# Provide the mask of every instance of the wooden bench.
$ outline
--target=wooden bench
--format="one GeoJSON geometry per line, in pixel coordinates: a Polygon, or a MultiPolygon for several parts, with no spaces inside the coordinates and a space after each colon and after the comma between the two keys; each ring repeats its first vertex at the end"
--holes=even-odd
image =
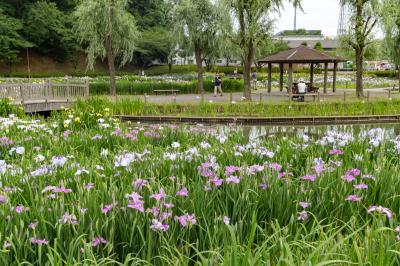
{"type": "Polygon", "coordinates": [[[319,93],[314,93],[298,94],[285,94],[286,97],[289,97],[289,100],[293,100],[294,97],[299,97],[297,98],[304,97],[313,97],[313,101],[315,102],[317,98],[318,102],[320,101],[320,93],[318,92],[319,93]]]}
{"type": "Polygon", "coordinates": [[[153,93],[157,94],[155,95],[160,94],[169,94],[167,93],[174,94],[179,94],[180,90],[177,90],[172,89],[168,90],[153,90],[153,93]]]}

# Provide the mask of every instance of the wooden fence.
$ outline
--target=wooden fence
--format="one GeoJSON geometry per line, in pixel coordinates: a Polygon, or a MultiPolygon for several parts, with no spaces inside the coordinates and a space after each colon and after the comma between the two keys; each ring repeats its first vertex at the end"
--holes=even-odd
{"type": "Polygon", "coordinates": [[[44,101],[55,100],[59,100],[72,101],[78,98],[84,98],[89,96],[89,84],[86,79],[83,84],[76,84],[70,83],[68,79],[65,83],[54,83],[48,80],[43,83],[20,83],[4,84],[0,84],[0,98],[10,98],[14,102],[18,102],[25,103],[23,102],[46,100],[44,101]]]}

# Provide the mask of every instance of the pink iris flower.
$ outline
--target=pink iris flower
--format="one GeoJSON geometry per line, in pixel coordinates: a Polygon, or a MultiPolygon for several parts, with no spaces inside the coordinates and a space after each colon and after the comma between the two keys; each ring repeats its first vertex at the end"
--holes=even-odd
{"type": "Polygon", "coordinates": [[[187,188],[185,187],[184,187],[176,193],[176,196],[185,197],[187,197],[189,193],[187,188]]]}
{"type": "Polygon", "coordinates": [[[391,210],[387,208],[380,206],[371,206],[370,208],[369,206],[368,213],[377,212],[378,214],[382,214],[386,215],[389,219],[392,219],[393,215],[391,210]]]}

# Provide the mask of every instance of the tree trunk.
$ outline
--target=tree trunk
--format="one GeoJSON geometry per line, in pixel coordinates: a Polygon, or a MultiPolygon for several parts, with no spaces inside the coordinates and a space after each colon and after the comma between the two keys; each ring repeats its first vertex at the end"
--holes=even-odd
{"type": "Polygon", "coordinates": [[[358,98],[360,98],[364,97],[363,90],[363,50],[361,49],[356,49],[356,94],[358,98]]]}
{"type": "Polygon", "coordinates": [[[399,92],[400,90],[400,66],[398,65],[397,64],[396,68],[398,72],[397,75],[398,75],[399,87],[399,92]]]}
{"type": "Polygon", "coordinates": [[[198,77],[198,83],[197,88],[198,86],[198,93],[201,94],[203,93],[203,68],[202,63],[201,50],[195,47],[195,55],[197,67],[198,77]]]}
{"type": "Polygon", "coordinates": [[[172,62],[170,62],[169,64],[168,62],[168,66],[169,74],[173,73],[172,72],[172,62]]]}
{"type": "Polygon", "coordinates": [[[247,54],[244,58],[244,68],[243,72],[244,88],[244,92],[243,97],[247,99],[245,100],[251,100],[251,67],[252,59],[251,55],[247,54]]]}
{"type": "Polygon", "coordinates": [[[107,55],[109,71],[110,79],[110,94],[111,96],[115,96],[116,94],[116,82],[115,63],[115,57],[112,48],[112,42],[111,37],[108,37],[106,43],[107,55]]]}

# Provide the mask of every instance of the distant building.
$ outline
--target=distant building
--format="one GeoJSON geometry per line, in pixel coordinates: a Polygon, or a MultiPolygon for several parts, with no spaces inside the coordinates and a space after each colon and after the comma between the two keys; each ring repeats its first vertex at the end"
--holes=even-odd
{"type": "Polygon", "coordinates": [[[314,48],[317,43],[321,43],[323,50],[327,52],[332,51],[338,48],[339,43],[337,39],[330,39],[323,35],[320,30],[299,30],[295,31],[284,31],[277,34],[272,39],[286,41],[288,44],[289,48],[296,48],[306,43],[309,48],[314,48]]]}
{"type": "MultiPolygon", "coordinates": [[[[196,64],[196,60],[194,55],[186,57],[181,57],[178,55],[175,56],[172,61],[173,65],[194,65],[196,64]]],[[[215,61],[215,65],[218,66],[227,66],[225,65],[234,66],[239,66],[241,65],[241,61],[238,59],[230,59],[228,64],[226,58],[220,58],[215,61]]],[[[203,66],[207,66],[206,65],[203,61],[203,66]]]]}
{"type": "Polygon", "coordinates": [[[377,71],[392,70],[396,68],[388,61],[386,60],[381,60],[379,61],[367,61],[365,62],[365,66],[366,70],[375,71],[377,71]]]}

